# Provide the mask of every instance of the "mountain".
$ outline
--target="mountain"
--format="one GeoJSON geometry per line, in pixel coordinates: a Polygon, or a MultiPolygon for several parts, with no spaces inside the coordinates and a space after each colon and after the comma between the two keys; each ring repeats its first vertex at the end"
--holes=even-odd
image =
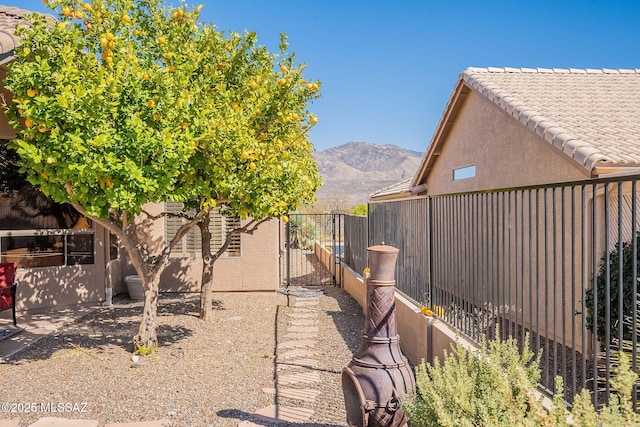
{"type": "Polygon", "coordinates": [[[338,210],[345,211],[358,204],[367,203],[370,194],[399,181],[413,177],[417,171],[423,155],[422,153],[404,149],[390,144],[384,145],[362,142],[350,142],[343,145],[316,152],[312,154],[318,165],[319,171],[324,183],[316,194],[318,200],[315,205],[318,210],[338,210]]]}

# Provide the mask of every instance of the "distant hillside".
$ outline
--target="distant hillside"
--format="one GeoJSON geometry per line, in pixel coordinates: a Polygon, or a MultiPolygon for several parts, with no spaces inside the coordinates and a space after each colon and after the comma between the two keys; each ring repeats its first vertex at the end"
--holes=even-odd
{"type": "Polygon", "coordinates": [[[314,157],[318,165],[324,184],[316,194],[318,199],[316,206],[320,210],[348,209],[353,206],[367,202],[370,194],[385,187],[407,178],[412,178],[416,173],[422,158],[422,153],[404,149],[393,145],[383,145],[361,142],[350,142],[343,145],[314,153],[314,157]]]}

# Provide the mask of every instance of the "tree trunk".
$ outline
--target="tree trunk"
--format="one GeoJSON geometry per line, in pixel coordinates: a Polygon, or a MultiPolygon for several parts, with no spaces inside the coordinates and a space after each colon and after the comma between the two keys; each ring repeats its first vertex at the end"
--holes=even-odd
{"type": "Polygon", "coordinates": [[[156,274],[140,276],[141,278],[144,291],[144,303],[143,312],[138,334],[134,338],[133,342],[136,350],[141,350],[140,346],[145,349],[155,349],[158,345],[156,330],[157,312],[160,276],[162,271],[160,269],[154,273],[156,274]]]}
{"type": "Polygon", "coordinates": [[[211,234],[209,230],[210,219],[210,215],[208,212],[199,224],[201,232],[201,250],[203,266],[202,267],[200,305],[200,318],[207,321],[212,319],[213,289],[213,271],[214,261],[212,256],[210,243],[211,239],[211,234]]]}

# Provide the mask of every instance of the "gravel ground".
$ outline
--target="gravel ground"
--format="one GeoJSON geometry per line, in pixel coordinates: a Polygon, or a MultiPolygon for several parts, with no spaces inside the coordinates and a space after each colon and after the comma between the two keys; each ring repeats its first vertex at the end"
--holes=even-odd
{"type": "MultiPolygon", "coordinates": [[[[139,363],[132,362],[131,337],[137,332],[142,303],[134,303],[125,298],[117,300],[113,307],[98,309],[15,355],[0,367],[3,384],[3,401],[34,405],[38,412],[17,414],[0,413],[0,418],[19,416],[23,426],[48,415],[69,418],[98,419],[100,423],[144,421],[168,418],[173,426],[235,426],[259,409],[275,403],[275,397],[262,392],[262,388],[273,387],[276,370],[275,345],[283,341],[290,319],[286,314],[297,297],[288,297],[279,293],[216,293],[214,320],[206,323],[197,318],[198,295],[172,294],[163,295],[160,300],[158,333],[160,348],[154,355],[139,358],[139,363]],[[49,403],[55,408],[60,404],[69,404],[73,412],[58,413],[43,411],[49,403]]],[[[306,407],[316,411],[306,426],[344,426],[346,421],[341,385],[341,369],[348,364],[360,341],[364,319],[360,306],[341,288],[325,287],[318,306],[319,331],[316,347],[321,383],[312,385],[323,392],[312,404],[279,398],[280,405],[306,407]]],[[[309,384],[297,388],[312,388],[309,384]]]]}

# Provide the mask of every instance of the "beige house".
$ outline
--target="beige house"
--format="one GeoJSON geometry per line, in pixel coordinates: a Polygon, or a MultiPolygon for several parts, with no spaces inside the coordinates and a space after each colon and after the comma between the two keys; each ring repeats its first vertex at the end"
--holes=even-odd
{"type": "MultiPolygon", "coordinates": [[[[496,68],[469,68],[460,75],[419,169],[409,186],[403,198],[423,194],[435,195],[588,179],[615,173],[640,173],[640,103],[636,100],[640,89],[640,70],[540,69],[496,68]]],[[[372,195],[372,202],[394,197],[386,192],[372,195]]]]}
{"type": "Polygon", "coordinates": [[[569,188],[528,193],[515,188],[553,183],[588,182],[598,178],[640,174],[640,70],[469,68],[460,75],[414,179],[381,190],[371,196],[371,211],[395,202],[430,198],[434,205],[433,236],[444,255],[432,265],[434,285],[444,294],[455,293],[460,299],[453,303],[476,307],[486,307],[555,339],[582,351],[582,341],[570,342],[572,319],[576,320],[576,329],[582,329],[581,318],[574,315],[584,310],[580,289],[591,286],[595,263],[607,249],[612,249],[619,240],[618,209],[623,210],[620,240],[627,241],[632,237],[631,205],[631,184],[592,187],[583,196],[579,184],[573,194],[569,188]],[[604,195],[608,193],[609,223],[605,224],[604,195]],[[529,304],[522,296],[534,295],[540,303],[529,304]],[[538,316],[542,320],[551,319],[547,324],[530,325],[538,316]],[[470,192],[481,192],[469,198],[458,197],[470,192]],[[587,215],[582,219],[579,214],[582,205],[587,215]],[[579,213],[571,219],[572,207],[579,213]],[[569,319],[563,327],[558,319],[569,319]],[[618,189],[624,200],[618,200],[618,189]],[[526,223],[532,211],[533,220],[526,223]]]}
{"type": "MultiPolygon", "coordinates": [[[[134,273],[123,252],[105,229],[84,219],[71,207],[53,203],[32,188],[18,173],[14,154],[6,150],[6,141],[16,137],[4,114],[0,114],[0,234],[0,262],[16,262],[19,267],[16,274],[18,325],[20,321],[20,312],[45,310],[74,305],[92,305],[105,301],[106,289],[111,286],[114,294],[127,291],[123,278],[134,273]]],[[[261,226],[255,234],[238,236],[224,257],[215,264],[214,290],[222,291],[276,290],[279,285],[279,229],[277,220],[271,220],[261,226]]],[[[194,230],[185,237],[172,256],[172,261],[161,282],[161,291],[198,291],[202,264],[199,260],[199,237],[194,230]]],[[[14,51],[20,44],[14,33],[16,26],[26,24],[24,16],[32,12],[12,7],[0,6],[0,81],[4,80],[14,51]]],[[[176,233],[176,220],[165,219],[157,221],[146,229],[151,249],[156,251],[176,233]]],[[[213,250],[219,246],[231,226],[239,225],[239,221],[217,216],[211,225],[213,250]]],[[[173,211],[182,207],[172,203],[147,205],[147,210],[156,214],[165,209],[173,211]]],[[[0,93],[11,103],[11,94],[1,86],[0,93]]]]}

